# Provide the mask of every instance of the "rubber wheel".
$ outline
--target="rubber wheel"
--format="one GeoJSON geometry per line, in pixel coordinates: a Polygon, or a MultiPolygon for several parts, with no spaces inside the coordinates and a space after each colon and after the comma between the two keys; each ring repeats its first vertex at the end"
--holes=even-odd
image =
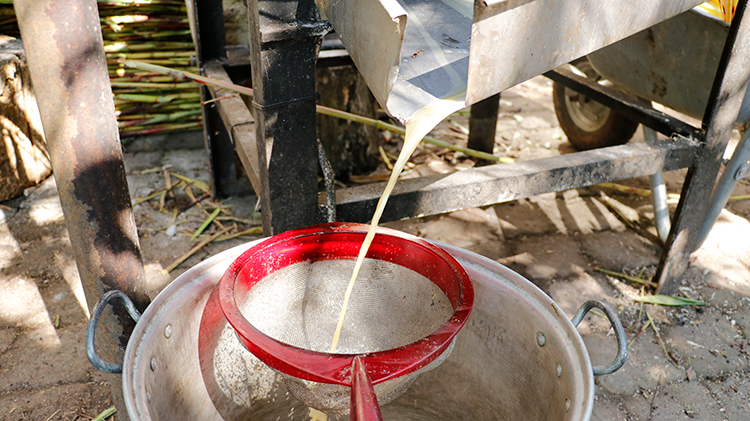
{"type": "MultiPolygon", "coordinates": [[[[630,140],[638,127],[638,123],[575,91],[555,82],[553,86],[553,101],[556,115],[560,126],[574,148],[578,150],[585,150],[625,144],[630,140]]],[[[602,79],[596,72],[586,59],[580,59],[570,64],[589,78],[598,81],[602,79]]]]}

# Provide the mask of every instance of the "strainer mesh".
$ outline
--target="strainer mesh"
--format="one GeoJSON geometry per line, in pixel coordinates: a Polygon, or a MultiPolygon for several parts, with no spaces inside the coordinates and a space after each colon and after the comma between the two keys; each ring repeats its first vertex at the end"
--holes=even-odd
{"type": "MultiPolygon", "coordinates": [[[[352,293],[336,353],[361,354],[382,351],[410,344],[433,333],[451,317],[454,310],[447,296],[429,279],[405,267],[381,260],[365,259],[352,293]]],[[[245,318],[257,329],[276,340],[301,348],[321,352],[330,352],[332,336],[337,324],[343,299],[354,265],[354,260],[324,260],[313,262],[301,262],[287,266],[272,273],[261,280],[250,289],[240,308],[245,318]]],[[[308,405],[324,412],[334,414],[345,414],[349,412],[350,387],[319,383],[286,376],[285,382],[290,393],[308,405]]],[[[438,366],[450,353],[452,346],[438,358],[416,372],[380,383],[373,386],[381,406],[402,394],[421,372],[438,366]]]]}

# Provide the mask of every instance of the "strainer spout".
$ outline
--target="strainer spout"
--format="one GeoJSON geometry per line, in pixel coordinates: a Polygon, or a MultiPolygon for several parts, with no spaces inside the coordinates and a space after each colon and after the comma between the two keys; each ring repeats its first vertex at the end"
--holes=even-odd
{"type": "Polygon", "coordinates": [[[382,421],[382,417],[373,386],[369,376],[360,357],[358,356],[354,358],[352,370],[351,402],[350,421],[382,421]]]}

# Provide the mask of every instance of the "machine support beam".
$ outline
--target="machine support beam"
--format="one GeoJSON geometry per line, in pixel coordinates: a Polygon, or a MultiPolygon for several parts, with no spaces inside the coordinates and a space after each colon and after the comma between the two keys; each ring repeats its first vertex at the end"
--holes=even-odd
{"type": "Polygon", "coordinates": [[[317,196],[317,166],[315,65],[318,49],[330,26],[319,19],[317,8],[313,0],[287,1],[255,0],[248,2],[252,77],[256,123],[257,151],[261,161],[266,160],[267,165],[259,164],[261,187],[259,193],[264,234],[271,235],[295,228],[322,222],[317,196]]]}
{"type": "MultiPolygon", "coordinates": [[[[104,50],[96,0],[15,0],[14,4],[25,49],[33,86],[38,103],[59,194],[74,254],[90,312],[104,291],[118,289],[127,294],[142,312],[149,303],[136,226],[133,216],[104,50]]],[[[133,324],[123,307],[114,306],[114,314],[109,309],[102,319],[110,335],[99,335],[104,339],[97,344],[99,354],[110,361],[120,362],[133,324]]],[[[120,381],[112,381],[115,403],[122,392],[120,381]]]]}
{"type": "Polygon", "coordinates": [[[689,256],[699,245],[699,231],[710,210],[710,201],[706,199],[711,196],[722,162],[723,155],[732,132],[747,86],[750,75],[750,55],[746,53],[750,48],[750,21],[744,17],[748,0],[741,0],[738,5],[722,56],[702,124],[705,134],[698,157],[688,171],[670,231],[654,281],[659,283],[658,292],[662,294],[675,294],[680,284],[680,278],[687,267],[689,256]]]}
{"type": "MultiPolygon", "coordinates": [[[[212,103],[221,119],[221,124],[216,124],[216,130],[220,129],[227,133],[231,142],[234,146],[234,151],[238,156],[253,187],[254,191],[260,191],[260,175],[259,162],[255,137],[255,122],[252,115],[243,98],[236,96],[230,96],[232,92],[211,86],[206,87],[212,99],[217,100],[212,103]]],[[[233,82],[220,62],[213,61],[203,67],[204,76],[231,83],[233,82]]]]}
{"type": "MultiPolygon", "coordinates": [[[[539,194],[595,185],[603,182],[629,178],[692,166],[697,147],[696,142],[682,139],[624,145],[529,161],[486,166],[450,173],[400,180],[394,189],[381,221],[387,221],[436,214],[478,206],[484,206],[528,197],[539,194]]],[[[345,189],[336,190],[338,219],[346,221],[365,222],[371,218],[377,201],[383,190],[384,182],[345,189]]]]}

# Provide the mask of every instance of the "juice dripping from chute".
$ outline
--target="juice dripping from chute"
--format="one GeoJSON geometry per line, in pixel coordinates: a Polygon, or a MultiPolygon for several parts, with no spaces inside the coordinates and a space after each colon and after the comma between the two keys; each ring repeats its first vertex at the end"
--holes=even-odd
{"type": "Polygon", "coordinates": [[[465,106],[465,92],[460,93],[432,103],[417,111],[407,123],[404,144],[396,162],[384,191],[379,200],[368,231],[361,247],[356,261],[354,270],[346,291],[339,319],[333,338],[330,352],[334,353],[337,348],[343,323],[351,294],[361,266],[374,237],[379,222],[389,197],[402,170],[420,142],[435,126],[452,113],[459,110],[465,106]]]}

